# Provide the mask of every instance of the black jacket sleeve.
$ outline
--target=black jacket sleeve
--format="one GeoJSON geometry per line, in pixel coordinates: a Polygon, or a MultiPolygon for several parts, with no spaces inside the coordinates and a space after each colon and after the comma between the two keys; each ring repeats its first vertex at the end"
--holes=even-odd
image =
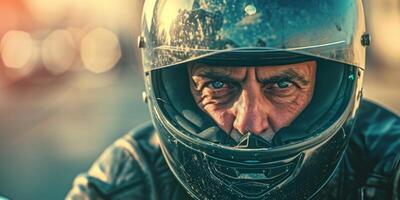
{"type": "Polygon", "coordinates": [[[132,138],[139,132],[147,132],[149,136],[152,128],[147,126],[135,130],[118,140],[107,149],[105,151],[94,163],[87,173],[79,175],[75,180],[73,186],[66,199],[70,200],[87,199],[138,199],[149,200],[156,199],[154,195],[155,191],[149,191],[155,187],[150,187],[154,183],[151,174],[148,170],[150,169],[148,161],[144,159],[146,156],[143,147],[136,141],[132,138]]]}
{"type": "Polygon", "coordinates": [[[118,140],[113,144],[97,159],[88,172],[80,175],[76,178],[71,189],[66,198],[68,200],[79,200],[83,199],[98,200],[120,200],[124,199],[141,200],[178,200],[190,199],[184,189],[177,181],[168,167],[161,152],[158,138],[151,123],[147,123],[133,130],[122,138],[118,140]]]}

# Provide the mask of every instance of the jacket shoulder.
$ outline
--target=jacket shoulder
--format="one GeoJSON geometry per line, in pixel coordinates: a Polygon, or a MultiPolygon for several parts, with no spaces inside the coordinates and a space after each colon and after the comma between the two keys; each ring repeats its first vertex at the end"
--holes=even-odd
{"type": "Polygon", "coordinates": [[[150,170],[152,169],[153,161],[161,156],[157,138],[153,127],[151,123],[147,123],[134,129],[124,136],[116,141],[103,152],[101,156],[97,159],[87,173],[79,175],[74,181],[73,186],[66,199],[124,199],[128,198],[133,199],[156,199],[150,195],[156,194],[156,191],[148,191],[154,188],[152,186],[154,181],[153,174],[150,170]]]}
{"type": "Polygon", "coordinates": [[[357,115],[357,119],[353,129],[353,133],[349,143],[349,147],[345,157],[348,174],[347,178],[351,179],[352,185],[358,185],[358,187],[371,188],[386,188],[384,193],[391,194],[391,186],[394,184],[393,179],[396,173],[399,173],[400,167],[400,119],[398,115],[370,101],[363,100],[360,105],[357,115]]]}
{"type": "Polygon", "coordinates": [[[370,101],[363,100],[361,104],[359,110],[357,114],[357,119],[354,128],[353,140],[359,147],[364,149],[364,155],[368,155],[376,159],[381,158],[387,154],[397,154],[400,150],[400,117],[394,113],[370,101]]]}
{"type": "MultiPolygon", "coordinates": [[[[399,159],[400,145],[400,117],[392,112],[370,101],[363,100],[358,113],[353,135],[351,142],[351,145],[356,146],[360,152],[358,156],[370,161],[369,164],[378,164],[379,161],[386,161],[384,162],[394,161],[399,159]]],[[[394,165],[398,163],[391,163],[394,165]]]]}
{"type": "Polygon", "coordinates": [[[362,122],[367,122],[364,120],[368,120],[370,122],[375,122],[376,120],[383,119],[388,119],[399,120],[399,115],[398,115],[382,106],[370,100],[365,100],[365,99],[361,101],[360,108],[357,114],[358,118],[362,118],[359,120],[362,122]]]}

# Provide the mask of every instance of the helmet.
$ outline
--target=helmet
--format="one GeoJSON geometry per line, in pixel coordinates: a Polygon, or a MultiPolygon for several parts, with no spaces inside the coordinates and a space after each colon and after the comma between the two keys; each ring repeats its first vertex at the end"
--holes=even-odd
{"type": "Polygon", "coordinates": [[[330,179],[342,158],[352,131],[342,128],[352,123],[361,97],[363,72],[365,67],[365,48],[369,43],[369,36],[365,33],[364,14],[361,0],[268,0],[146,0],[142,20],[142,34],[139,39],[139,46],[142,50],[142,60],[145,76],[146,93],[153,122],[157,130],[161,148],[168,165],[175,176],[191,196],[197,199],[307,199],[317,194],[330,179]],[[211,63],[212,65],[249,66],[281,65],[301,62],[315,59],[318,65],[313,99],[297,118],[287,127],[283,128],[275,135],[271,144],[266,144],[250,135],[239,144],[234,141],[218,127],[214,121],[196,105],[190,91],[186,65],[193,62],[211,63]]]}

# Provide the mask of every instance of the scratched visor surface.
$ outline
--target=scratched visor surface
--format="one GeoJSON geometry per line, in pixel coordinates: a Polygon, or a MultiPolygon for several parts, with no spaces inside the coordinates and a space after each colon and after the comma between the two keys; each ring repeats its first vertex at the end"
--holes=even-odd
{"type": "Polygon", "coordinates": [[[288,0],[159,0],[146,0],[142,20],[142,33],[144,45],[142,52],[144,67],[145,71],[171,66],[209,57],[218,58],[219,54],[224,59],[241,59],[254,54],[256,59],[285,59],[285,56],[273,56],[275,52],[291,52],[345,63],[364,68],[365,49],[361,44],[361,38],[365,30],[364,14],[360,1],[336,0],[300,0],[294,1],[288,0]]]}

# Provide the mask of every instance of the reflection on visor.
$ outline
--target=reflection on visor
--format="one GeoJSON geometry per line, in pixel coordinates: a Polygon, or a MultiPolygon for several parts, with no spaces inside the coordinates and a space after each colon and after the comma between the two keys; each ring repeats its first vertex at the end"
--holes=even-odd
{"type": "Polygon", "coordinates": [[[143,57],[146,71],[172,66],[217,54],[233,51],[249,53],[249,49],[266,52],[273,50],[301,53],[305,55],[332,60],[343,63],[364,67],[364,55],[365,49],[362,45],[361,39],[365,31],[365,22],[356,16],[364,15],[359,2],[340,0],[301,0],[288,2],[280,0],[233,0],[229,1],[211,0],[206,1],[198,0],[188,1],[184,0],[164,1],[163,6],[155,7],[149,6],[157,0],[149,0],[147,4],[149,9],[144,10],[142,35],[146,42],[145,48],[143,48],[143,57]]]}
{"type": "Polygon", "coordinates": [[[249,132],[243,137],[237,146],[239,148],[255,149],[260,148],[268,148],[272,146],[271,142],[268,141],[259,136],[258,136],[253,133],[249,132]]]}

